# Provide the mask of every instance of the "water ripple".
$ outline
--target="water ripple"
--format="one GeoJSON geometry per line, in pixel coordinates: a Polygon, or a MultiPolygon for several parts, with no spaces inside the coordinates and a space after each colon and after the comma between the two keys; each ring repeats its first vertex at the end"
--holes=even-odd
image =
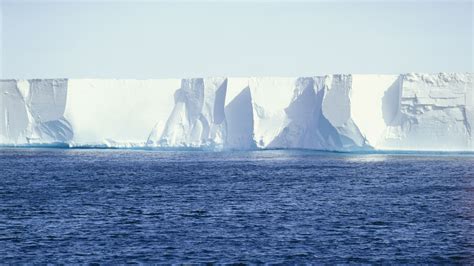
{"type": "Polygon", "coordinates": [[[125,150],[2,149],[0,155],[0,259],[4,263],[47,262],[68,263],[267,263],[472,263],[474,259],[474,157],[466,155],[341,154],[301,151],[213,152],[196,152],[125,150]]]}

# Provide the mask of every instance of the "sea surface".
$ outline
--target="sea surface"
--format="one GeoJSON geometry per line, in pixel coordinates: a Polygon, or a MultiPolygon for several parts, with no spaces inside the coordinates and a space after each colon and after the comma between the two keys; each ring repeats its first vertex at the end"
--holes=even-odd
{"type": "Polygon", "coordinates": [[[461,263],[474,264],[474,156],[470,154],[361,154],[297,151],[279,151],[229,152],[83,149],[20,149],[0,149],[0,262],[5,263],[209,263],[461,263]]]}

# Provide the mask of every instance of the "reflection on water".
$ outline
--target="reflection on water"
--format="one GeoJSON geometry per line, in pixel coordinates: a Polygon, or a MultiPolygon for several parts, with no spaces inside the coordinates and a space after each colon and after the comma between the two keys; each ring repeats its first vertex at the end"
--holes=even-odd
{"type": "Polygon", "coordinates": [[[387,155],[383,154],[361,154],[363,155],[353,156],[353,155],[345,157],[345,160],[349,162],[362,163],[378,162],[382,162],[387,160],[391,158],[387,155]]]}

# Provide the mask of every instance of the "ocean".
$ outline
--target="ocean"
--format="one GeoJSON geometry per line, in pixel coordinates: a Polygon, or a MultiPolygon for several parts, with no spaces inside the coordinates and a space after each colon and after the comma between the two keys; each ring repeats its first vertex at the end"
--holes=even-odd
{"type": "Polygon", "coordinates": [[[339,153],[293,150],[275,150],[244,152],[171,151],[111,149],[3,148],[0,152],[0,263],[283,263],[406,263],[474,263],[474,155],[449,153],[339,153]]]}

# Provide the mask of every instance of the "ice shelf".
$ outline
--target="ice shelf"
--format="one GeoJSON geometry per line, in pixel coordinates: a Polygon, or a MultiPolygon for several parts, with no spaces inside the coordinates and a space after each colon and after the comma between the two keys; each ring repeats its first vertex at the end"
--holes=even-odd
{"type": "Polygon", "coordinates": [[[472,128],[474,116],[473,73],[453,73],[421,74],[411,73],[398,75],[334,75],[286,78],[277,77],[162,79],[141,80],[101,79],[60,79],[0,80],[0,145],[6,146],[37,145],[61,145],[71,147],[138,147],[169,148],[204,148],[213,150],[232,149],[242,150],[255,149],[310,149],[340,151],[381,150],[446,151],[474,151],[472,128]]]}

